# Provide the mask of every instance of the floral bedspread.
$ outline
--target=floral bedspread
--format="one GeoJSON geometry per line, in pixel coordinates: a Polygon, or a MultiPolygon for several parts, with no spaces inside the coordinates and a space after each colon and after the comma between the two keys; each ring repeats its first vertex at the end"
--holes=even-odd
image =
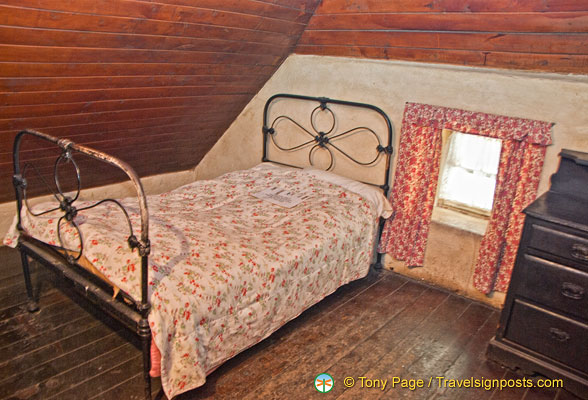
{"type": "MultiPolygon", "coordinates": [[[[154,340],[162,355],[161,374],[164,391],[169,398],[206,383],[206,374],[236,354],[260,341],[343,284],[366,275],[372,259],[378,217],[374,206],[359,195],[294,169],[261,166],[248,170],[229,173],[211,181],[198,181],[164,194],[149,196],[151,254],[149,280],[152,309],[149,318],[154,340]],[[292,208],[284,208],[250,195],[271,187],[285,188],[306,199],[292,208]]],[[[116,206],[106,203],[76,216],[84,241],[84,254],[108,279],[136,299],[140,299],[140,261],[136,252],[131,252],[126,244],[129,229],[116,206]]],[[[48,243],[58,243],[56,232],[58,214],[33,217],[23,210],[23,225],[29,234],[48,243]]],[[[122,203],[128,211],[135,226],[140,226],[136,199],[123,199],[122,203]]],[[[69,248],[76,249],[77,237],[74,230],[62,226],[62,233],[69,248]]],[[[17,233],[13,228],[4,241],[9,245],[16,245],[17,233]]],[[[39,204],[37,211],[48,208],[39,204]]]]}

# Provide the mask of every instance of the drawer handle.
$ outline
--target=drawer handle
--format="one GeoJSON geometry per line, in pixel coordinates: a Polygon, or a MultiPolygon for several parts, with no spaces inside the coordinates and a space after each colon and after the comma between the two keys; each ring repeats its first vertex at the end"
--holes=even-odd
{"type": "Polygon", "coordinates": [[[565,342],[569,340],[570,339],[570,335],[566,332],[557,328],[552,327],[549,330],[552,338],[560,342],[565,342]]]}
{"type": "Polygon", "coordinates": [[[584,261],[588,261],[588,246],[580,244],[573,244],[571,248],[571,256],[574,258],[584,261]]]}
{"type": "Polygon", "coordinates": [[[569,282],[563,282],[561,286],[561,294],[566,297],[575,300],[580,300],[584,298],[585,290],[584,288],[576,284],[569,282]]]}

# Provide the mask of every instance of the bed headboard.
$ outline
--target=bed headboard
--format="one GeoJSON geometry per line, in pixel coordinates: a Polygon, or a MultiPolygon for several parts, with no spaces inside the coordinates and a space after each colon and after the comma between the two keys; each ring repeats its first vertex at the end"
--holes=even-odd
{"type": "Polygon", "coordinates": [[[332,171],[381,188],[387,197],[389,189],[390,168],[393,151],[393,127],[386,113],[374,105],[355,102],[291,94],[276,94],[269,98],[265,104],[263,116],[263,153],[262,160],[299,168],[310,166],[332,171]]]}

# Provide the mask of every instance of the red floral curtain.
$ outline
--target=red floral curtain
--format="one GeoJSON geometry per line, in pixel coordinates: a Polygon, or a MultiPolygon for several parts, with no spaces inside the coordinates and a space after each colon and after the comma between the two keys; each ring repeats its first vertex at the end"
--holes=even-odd
{"type": "Polygon", "coordinates": [[[439,127],[413,122],[416,116],[410,113],[414,110],[407,107],[403,120],[401,140],[396,168],[394,183],[390,199],[394,210],[393,216],[386,223],[380,242],[380,252],[390,254],[398,260],[403,260],[410,266],[423,266],[425,250],[434,203],[439,172],[439,166],[441,154],[441,136],[439,127]]]}
{"type": "Polygon", "coordinates": [[[401,132],[400,147],[391,199],[395,214],[386,223],[380,243],[380,252],[388,253],[398,260],[403,260],[410,266],[422,266],[436,192],[441,151],[441,131],[447,129],[501,139],[502,145],[493,209],[486,233],[482,240],[475,269],[474,286],[485,294],[495,290],[503,291],[507,289],[525,216],[520,212],[535,198],[545,154],[545,146],[551,143],[550,131],[551,123],[414,103],[406,103],[401,132]]]}
{"type": "Polygon", "coordinates": [[[500,161],[494,198],[493,208],[487,230],[481,242],[474,274],[474,287],[487,294],[494,290],[503,292],[507,290],[518,247],[524,221],[522,210],[536,198],[540,175],[545,155],[546,146],[516,140],[504,140],[502,144],[500,161]]]}

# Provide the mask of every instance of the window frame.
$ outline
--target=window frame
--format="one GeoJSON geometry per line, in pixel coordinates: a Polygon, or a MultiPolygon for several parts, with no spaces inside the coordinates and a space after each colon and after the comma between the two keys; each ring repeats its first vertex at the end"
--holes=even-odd
{"type": "Polygon", "coordinates": [[[434,206],[481,219],[487,221],[489,220],[492,213],[492,208],[488,210],[481,208],[469,206],[469,205],[456,201],[444,199],[440,197],[442,183],[443,181],[443,176],[446,171],[446,167],[449,151],[449,144],[451,136],[455,133],[466,134],[470,134],[464,132],[448,129],[442,129],[442,151],[440,163],[440,171],[438,180],[434,206]]]}

